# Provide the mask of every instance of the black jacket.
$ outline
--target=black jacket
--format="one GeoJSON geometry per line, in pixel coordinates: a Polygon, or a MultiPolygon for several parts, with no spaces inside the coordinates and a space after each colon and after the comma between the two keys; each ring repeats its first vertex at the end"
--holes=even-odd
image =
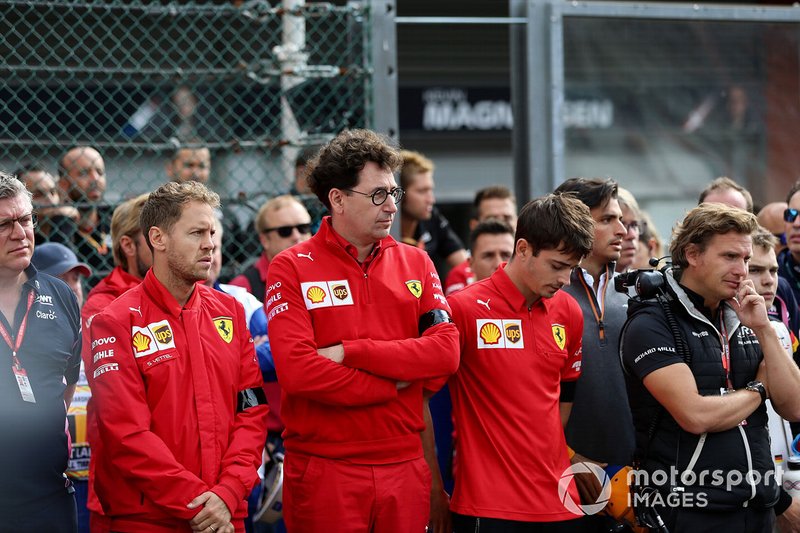
{"type": "MultiPolygon", "coordinates": [[[[653,371],[685,360],[675,350],[675,338],[668,325],[664,310],[656,300],[639,301],[633,300],[629,304],[628,317],[622,333],[620,353],[627,376],[630,403],[636,432],[637,454],[647,472],[662,470],[668,475],[665,484],[651,483],[664,493],[694,494],[708,501],[707,510],[739,508],[746,505],[758,508],[772,507],[778,499],[778,486],[775,480],[767,427],[767,413],[764,405],[759,406],[742,424],[726,431],[696,435],[684,431],[666,410],[659,405],[642,384],[642,379],[653,371]]],[[[733,310],[723,302],[720,310],[723,320],[714,324],[705,316],[671,275],[667,275],[667,289],[670,296],[669,306],[691,355],[690,366],[701,395],[719,395],[726,386],[726,372],[722,362],[723,342],[730,343],[730,381],[734,389],[741,389],[754,379],[763,356],[754,332],[741,324],[733,310]]]]}

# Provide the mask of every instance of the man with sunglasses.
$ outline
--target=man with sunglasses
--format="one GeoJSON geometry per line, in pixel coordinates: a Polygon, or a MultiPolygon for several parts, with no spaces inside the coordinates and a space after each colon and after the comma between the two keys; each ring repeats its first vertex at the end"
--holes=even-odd
{"type": "Polygon", "coordinates": [[[458,336],[434,266],[424,250],[399,244],[388,234],[403,195],[392,174],[401,163],[400,155],[382,136],[367,130],[343,131],[319,152],[310,165],[309,184],[330,212],[313,238],[277,255],[270,265],[266,299],[270,343],[284,396],[282,410],[286,451],[283,490],[284,516],[289,531],[391,531],[399,533],[424,531],[428,520],[431,476],[422,452],[423,392],[438,390],[458,366],[458,336]]]}
{"type": "Polygon", "coordinates": [[[254,263],[237,276],[231,280],[230,284],[242,287],[246,289],[260,300],[264,301],[267,275],[270,263],[275,256],[282,251],[301,242],[308,240],[311,236],[311,218],[307,210],[293,195],[281,195],[269,200],[262,205],[255,218],[255,226],[262,249],[262,253],[254,263]]]}

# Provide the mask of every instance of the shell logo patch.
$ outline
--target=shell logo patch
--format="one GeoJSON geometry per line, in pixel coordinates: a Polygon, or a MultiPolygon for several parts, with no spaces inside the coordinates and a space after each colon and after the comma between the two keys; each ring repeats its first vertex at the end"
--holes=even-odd
{"type": "Polygon", "coordinates": [[[418,300],[421,296],[424,289],[420,280],[409,280],[405,282],[406,286],[413,296],[415,296],[418,300]]]}
{"type": "Polygon", "coordinates": [[[553,337],[555,341],[559,348],[563,350],[565,346],[566,342],[566,336],[565,327],[560,324],[553,324],[551,325],[553,337]]]}
{"type": "Polygon", "coordinates": [[[318,285],[314,285],[307,290],[305,296],[314,304],[318,304],[324,302],[327,295],[325,290],[318,285]]]}
{"type": "Polygon", "coordinates": [[[137,358],[149,355],[157,351],[157,348],[155,340],[150,330],[145,326],[144,328],[133,326],[132,331],[131,343],[134,350],[134,356],[137,358]]]}
{"type": "Polygon", "coordinates": [[[479,331],[479,337],[485,344],[490,345],[495,345],[499,344],[501,337],[501,330],[496,324],[492,322],[488,322],[481,327],[479,331]]]}
{"type": "Polygon", "coordinates": [[[233,323],[231,317],[218,317],[213,319],[214,326],[217,332],[224,341],[229,344],[231,343],[233,336],[233,323]]]}
{"type": "Polygon", "coordinates": [[[333,280],[331,281],[314,281],[301,283],[301,291],[307,310],[325,307],[348,305],[353,305],[353,296],[347,280],[333,280]]]}
{"type": "Polygon", "coordinates": [[[477,335],[477,349],[520,349],[524,348],[524,342],[520,319],[476,319],[477,335]]]}

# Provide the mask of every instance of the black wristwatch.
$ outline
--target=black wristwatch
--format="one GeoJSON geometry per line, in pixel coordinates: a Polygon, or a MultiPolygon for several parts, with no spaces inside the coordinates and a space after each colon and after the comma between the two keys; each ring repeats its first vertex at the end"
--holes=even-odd
{"type": "Polygon", "coordinates": [[[765,387],[761,381],[752,381],[746,384],[745,389],[751,391],[760,393],[762,403],[767,400],[767,392],[765,387]]]}

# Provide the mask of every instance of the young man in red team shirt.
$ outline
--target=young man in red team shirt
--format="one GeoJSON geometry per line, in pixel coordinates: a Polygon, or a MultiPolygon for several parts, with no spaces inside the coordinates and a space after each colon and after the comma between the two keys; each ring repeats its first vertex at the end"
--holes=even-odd
{"type": "Polygon", "coordinates": [[[424,531],[428,520],[431,474],[424,459],[420,435],[425,426],[422,412],[423,392],[437,390],[458,366],[458,335],[433,264],[424,250],[399,244],[388,234],[404,191],[397,186],[393,172],[400,164],[400,154],[379,135],[366,130],[344,131],[323,148],[310,164],[309,184],[330,212],[313,238],[277,255],[270,266],[267,290],[268,331],[279,380],[284,391],[282,412],[286,453],[283,492],[284,514],[288,531],[412,533],[424,531]]]}
{"type": "MultiPolygon", "coordinates": [[[[560,477],[571,464],[562,428],[568,418],[575,382],[580,372],[583,317],[577,302],[560,288],[569,283],[571,270],[591,251],[594,237],[592,217],[587,206],[570,196],[550,195],[529,202],[521,211],[516,229],[514,253],[510,261],[488,278],[471,285],[449,298],[454,320],[460,332],[461,364],[449,382],[458,437],[457,451],[459,466],[451,507],[455,532],[536,531],[569,531],[571,519],[578,518],[564,507],[557,490],[560,477]]],[[[574,486],[568,489],[573,501],[580,501],[574,486]]]]}

